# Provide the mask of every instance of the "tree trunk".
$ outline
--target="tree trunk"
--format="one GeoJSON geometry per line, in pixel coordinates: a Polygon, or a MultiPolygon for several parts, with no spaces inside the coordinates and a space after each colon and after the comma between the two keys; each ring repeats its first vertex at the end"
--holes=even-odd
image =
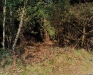
{"type": "Polygon", "coordinates": [[[4,1],[3,14],[4,15],[3,22],[3,41],[2,44],[4,50],[5,48],[5,26],[6,14],[6,0],[4,1]]]}
{"type": "Polygon", "coordinates": [[[13,44],[12,49],[13,50],[15,50],[16,45],[20,32],[23,25],[23,21],[25,10],[25,5],[26,5],[28,0],[26,0],[26,3],[25,1],[24,6],[22,10],[21,20],[20,21],[18,30],[13,44]]]}
{"type": "Polygon", "coordinates": [[[19,26],[16,36],[15,41],[14,39],[14,43],[12,47],[13,51],[15,49],[18,38],[23,24],[23,20],[24,14],[24,10],[23,8],[22,13],[21,20],[19,26]]]}
{"type": "Polygon", "coordinates": [[[85,29],[86,26],[83,27],[83,32],[81,45],[82,47],[84,44],[86,31],[86,27],[85,29]]]}

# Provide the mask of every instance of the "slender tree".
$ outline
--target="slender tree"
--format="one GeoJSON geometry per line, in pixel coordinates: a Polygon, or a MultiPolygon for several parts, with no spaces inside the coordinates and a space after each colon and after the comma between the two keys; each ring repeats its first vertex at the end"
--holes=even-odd
{"type": "Polygon", "coordinates": [[[5,49],[5,27],[6,15],[6,0],[4,0],[4,4],[3,11],[3,17],[4,15],[3,20],[3,39],[2,46],[3,44],[3,49],[5,49]]]}
{"type": "Polygon", "coordinates": [[[12,49],[15,50],[16,45],[20,32],[23,25],[23,21],[25,12],[25,8],[28,1],[29,0],[26,0],[24,3],[24,5],[22,9],[22,13],[21,18],[19,25],[19,26],[15,39],[13,44],[12,49]]]}

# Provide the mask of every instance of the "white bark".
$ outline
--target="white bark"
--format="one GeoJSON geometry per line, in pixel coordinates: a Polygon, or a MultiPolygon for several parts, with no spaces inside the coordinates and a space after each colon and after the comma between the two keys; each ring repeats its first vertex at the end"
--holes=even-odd
{"type": "Polygon", "coordinates": [[[24,8],[22,11],[22,13],[21,20],[19,26],[16,36],[15,40],[14,41],[14,45],[13,43],[12,49],[14,50],[19,36],[23,23],[24,12],[24,8]]]}
{"type": "Polygon", "coordinates": [[[28,0],[26,0],[26,3],[25,1],[24,6],[22,10],[21,20],[20,21],[18,30],[13,44],[12,49],[13,50],[15,50],[16,45],[20,32],[23,25],[23,21],[25,10],[25,5],[26,5],[28,0]]]}
{"type": "Polygon", "coordinates": [[[2,44],[4,50],[5,48],[5,26],[6,14],[6,0],[4,1],[3,14],[4,15],[3,22],[3,41],[2,44]]]}

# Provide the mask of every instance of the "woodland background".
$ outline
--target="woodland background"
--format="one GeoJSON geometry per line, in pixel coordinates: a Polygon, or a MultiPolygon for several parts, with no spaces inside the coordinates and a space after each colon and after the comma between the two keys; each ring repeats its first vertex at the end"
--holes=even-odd
{"type": "Polygon", "coordinates": [[[0,0],[0,75],[61,75],[92,75],[93,73],[93,0],[0,0]]]}
{"type": "Polygon", "coordinates": [[[0,47],[4,49],[12,49],[14,50],[16,46],[22,45],[31,45],[32,42],[36,43],[37,42],[47,42],[51,40],[51,41],[56,42],[56,46],[64,47],[65,46],[74,46],[78,48],[80,47],[84,48],[88,50],[92,50],[93,42],[93,5],[92,0],[32,0],[34,1],[26,0],[15,0],[17,1],[11,0],[1,0],[0,3],[0,24],[0,47]]]}
{"type": "Polygon", "coordinates": [[[29,46],[34,47],[34,46],[38,47],[42,45],[44,46],[48,45],[54,47],[73,47],[77,49],[79,48],[83,48],[88,51],[92,51],[93,49],[93,4],[92,0],[32,0],[1,0],[0,3],[0,41],[0,45],[1,49],[0,50],[2,56],[2,51],[5,55],[7,54],[3,52],[6,51],[7,51],[15,55],[20,55],[24,52],[24,48],[27,46],[29,46]]]}

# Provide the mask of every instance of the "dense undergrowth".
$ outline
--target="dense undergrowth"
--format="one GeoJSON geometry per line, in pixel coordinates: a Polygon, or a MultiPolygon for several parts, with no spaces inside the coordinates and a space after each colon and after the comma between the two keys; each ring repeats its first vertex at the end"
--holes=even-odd
{"type": "MultiPolygon", "coordinates": [[[[57,42],[57,44],[56,45],[61,47],[68,46],[73,46],[77,48],[83,48],[89,51],[92,50],[93,42],[92,43],[93,39],[93,11],[92,13],[93,9],[93,2],[89,3],[85,2],[87,3],[81,3],[72,5],[68,4],[64,4],[64,6],[60,6],[63,4],[58,3],[60,4],[51,4],[41,9],[37,7],[36,9],[40,9],[36,12],[39,14],[34,14],[39,17],[36,17],[32,18],[32,20],[27,21],[27,25],[24,26],[24,31],[22,32],[26,41],[27,42],[35,40],[35,41],[44,42],[51,40],[56,40],[57,42]],[[32,24],[28,23],[31,22],[32,22],[32,24]],[[47,10],[46,11],[46,12],[43,11],[47,10]],[[42,21],[43,19],[43,23],[42,21]],[[33,30],[33,34],[32,32],[33,30]],[[47,12],[49,13],[46,13],[47,12]]],[[[23,37],[21,37],[19,38],[23,39],[23,37]]],[[[20,41],[24,42],[22,40],[20,41]]],[[[27,12],[30,13],[32,12],[27,12]]],[[[31,16],[30,14],[29,16],[31,16]]],[[[27,16],[26,18],[28,18],[27,16]]]]}
{"type": "MultiPolygon", "coordinates": [[[[52,48],[48,47],[44,47],[40,50],[41,51],[36,53],[34,57],[30,57],[30,59],[23,62],[24,61],[22,61],[18,58],[16,63],[14,65],[14,62],[12,58],[9,59],[7,56],[8,60],[7,58],[6,63],[2,64],[1,62],[0,66],[1,64],[0,69],[0,75],[86,75],[93,74],[93,57],[92,53],[90,53],[86,51],[83,49],[74,50],[73,48],[62,48],[56,47],[52,48]]],[[[27,57],[26,59],[28,59],[27,57]]]]}
{"type": "MultiPolygon", "coordinates": [[[[60,46],[69,46],[73,45],[72,46],[84,48],[88,50],[92,50],[92,45],[93,47],[92,43],[92,39],[93,35],[92,36],[93,31],[92,33],[93,21],[93,12],[92,14],[93,8],[92,10],[93,6],[93,3],[79,3],[81,4],[76,4],[72,6],[70,5],[66,6],[66,10],[62,13],[60,13],[61,15],[60,14],[58,19],[57,17],[58,20],[55,20],[54,24],[56,28],[56,34],[57,32],[56,37],[57,41],[58,39],[59,45],[60,46]]],[[[59,12],[61,12],[60,10],[59,12]]]]}
{"type": "MultiPolygon", "coordinates": [[[[87,50],[92,50],[93,44],[93,24],[93,2],[89,2],[85,1],[84,3],[72,4],[70,4],[69,0],[62,0],[56,1],[56,0],[54,1],[52,3],[52,1],[48,4],[47,4],[43,1],[36,1],[31,2],[29,1],[26,7],[25,13],[23,22],[24,21],[22,29],[20,33],[20,35],[17,42],[17,46],[22,45],[32,45],[28,42],[32,41],[37,42],[45,42],[51,40],[56,40],[57,42],[57,46],[62,46],[60,47],[69,46],[73,46],[77,48],[85,48],[87,50]]],[[[6,49],[9,48],[11,49],[12,45],[13,45],[15,36],[18,29],[19,23],[20,23],[21,7],[23,7],[23,3],[19,3],[19,4],[15,2],[17,4],[13,4],[10,0],[10,6],[7,5],[7,8],[5,9],[10,10],[6,12],[6,26],[5,33],[6,31],[5,42],[6,49]],[[13,16],[7,14],[11,12],[14,14],[12,14],[13,16]],[[14,10],[12,12],[10,9],[10,8],[14,10]],[[10,40],[10,36],[12,37],[10,40]],[[14,5],[15,7],[12,6],[14,5]],[[12,26],[9,26],[10,25],[12,26]]],[[[1,24],[0,23],[0,28],[1,32],[0,37],[0,43],[2,42],[3,38],[2,37],[3,33],[2,31],[3,29],[1,24]]],[[[2,11],[0,14],[1,15],[3,15],[2,11]]],[[[3,22],[1,17],[0,20],[2,22],[3,22]]],[[[3,7],[3,1],[1,6],[3,7]]],[[[8,2],[7,3],[8,5],[8,2]]]]}

